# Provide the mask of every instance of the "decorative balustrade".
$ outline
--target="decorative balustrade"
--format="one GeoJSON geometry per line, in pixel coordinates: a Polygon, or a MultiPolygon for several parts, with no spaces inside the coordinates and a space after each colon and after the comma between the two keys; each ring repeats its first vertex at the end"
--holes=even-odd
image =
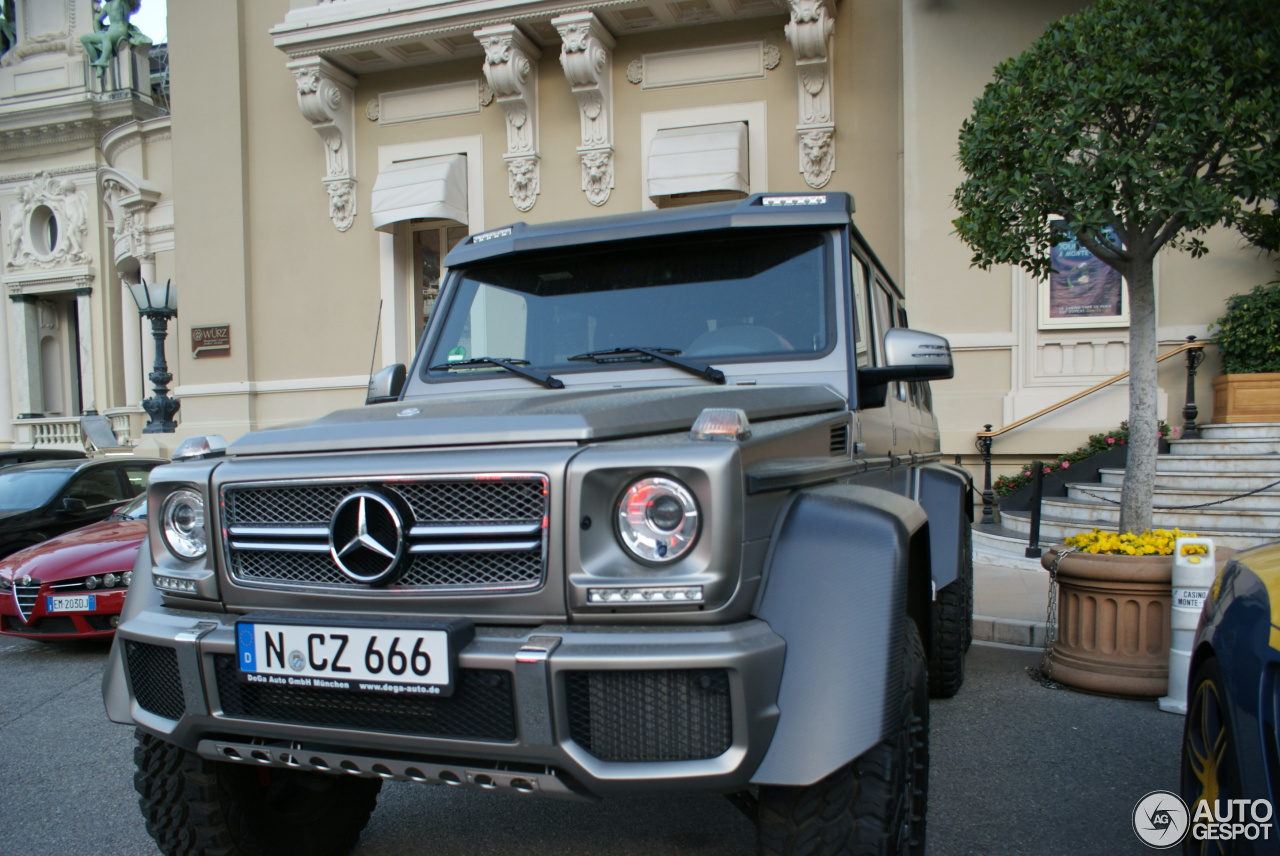
{"type": "Polygon", "coordinates": [[[14,429],[14,446],[19,447],[86,450],[87,447],[78,417],[56,417],[52,418],[36,418],[15,420],[12,424],[14,429]]]}

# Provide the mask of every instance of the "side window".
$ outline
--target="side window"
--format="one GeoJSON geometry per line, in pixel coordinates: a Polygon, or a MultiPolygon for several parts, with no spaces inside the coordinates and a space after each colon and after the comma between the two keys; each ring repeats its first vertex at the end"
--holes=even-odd
{"type": "Polygon", "coordinates": [[[90,507],[129,498],[124,495],[116,469],[98,469],[77,477],[68,490],[67,497],[82,500],[90,507]]]}
{"type": "Polygon", "coordinates": [[[150,468],[126,467],[124,473],[128,483],[129,496],[136,496],[142,492],[146,487],[149,476],[150,468]]]}
{"type": "Polygon", "coordinates": [[[895,326],[890,295],[885,285],[877,278],[872,291],[874,306],[876,364],[884,365],[883,340],[888,330],[895,326]]]}
{"type": "Polygon", "coordinates": [[[851,288],[853,297],[853,332],[855,344],[856,367],[866,367],[872,365],[873,357],[870,344],[872,337],[868,318],[867,297],[867,277],[865,263],[855,254],[852,258],[851,270],[852,274],[851,288]]]}

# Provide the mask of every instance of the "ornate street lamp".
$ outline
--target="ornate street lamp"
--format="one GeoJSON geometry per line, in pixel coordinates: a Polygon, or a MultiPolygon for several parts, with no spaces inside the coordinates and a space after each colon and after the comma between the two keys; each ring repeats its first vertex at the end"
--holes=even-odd
{"type": "Polygon", "coordinates": [[[164,285],[141,282],[129,285],[129,289],[141,315],[151,320],[152,332],[155,343],[155,363],[148,379],[152,382],[154,395],[141,403],[150,418],[142,433],[173,433],[178,425],[174,419],[181,402],[169,396],[167,386],[174,376],[168,371],[164,353],[164,347],[169,319],[176,316],[176,291],[168,280],[164,285]]]}

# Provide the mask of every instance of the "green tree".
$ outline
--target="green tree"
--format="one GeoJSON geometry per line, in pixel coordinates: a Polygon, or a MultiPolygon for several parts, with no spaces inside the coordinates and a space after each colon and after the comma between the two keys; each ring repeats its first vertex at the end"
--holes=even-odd
{"type": "Polygon", "coordinates": [[[1050,274],[1050,247],[1073,238],[1123,275],[1130,303],[1130,455],[1121,503],[1120,530],[1142,531],[1150,526],[1157,443],[1157,350],[1153,261],[1166,245],[1201,256],[1207,249],[1198,236],[1217,224],[1259,228],[1280,192],[1280,3],[1275,0],[1099,0],[1080,12],[1056,21],[1022,54],[1001,63],[960,132],[959,159],[967,177],[953,195],[960,216],[953,222],[960,237],[972,248],[974,265],[1013,264],[1041,277],[1050,274]]]}

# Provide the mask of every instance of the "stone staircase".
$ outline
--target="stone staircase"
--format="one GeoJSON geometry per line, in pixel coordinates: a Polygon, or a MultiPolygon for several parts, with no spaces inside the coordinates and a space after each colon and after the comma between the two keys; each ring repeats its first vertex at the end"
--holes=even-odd
{"type": "MultiPolygon", "coordinates": [[[[1200,439],[1171,439],[1169,453],[1158,456],[1153,515],[1153,528],[1176,528],[1214,539],[1219,546],[1243,549],[1280,539],[1280,424],[1272,423],[1208,424],[1199,427],[1200,439]]],[[[1124,469],[1101,469],[1101,482],[1071,484],[1066,498],[1050,498],[1042,502],[1040,543],[1047,546],[1075,533],[1095,528],[1117,530],[1124,469]]],[[[1019,567],[1039,564],[1023,558],[1030,529],[1030,511],[1002,512],[996,526],[976,526],[974,533],[975,561],[1019,567]]]]}

